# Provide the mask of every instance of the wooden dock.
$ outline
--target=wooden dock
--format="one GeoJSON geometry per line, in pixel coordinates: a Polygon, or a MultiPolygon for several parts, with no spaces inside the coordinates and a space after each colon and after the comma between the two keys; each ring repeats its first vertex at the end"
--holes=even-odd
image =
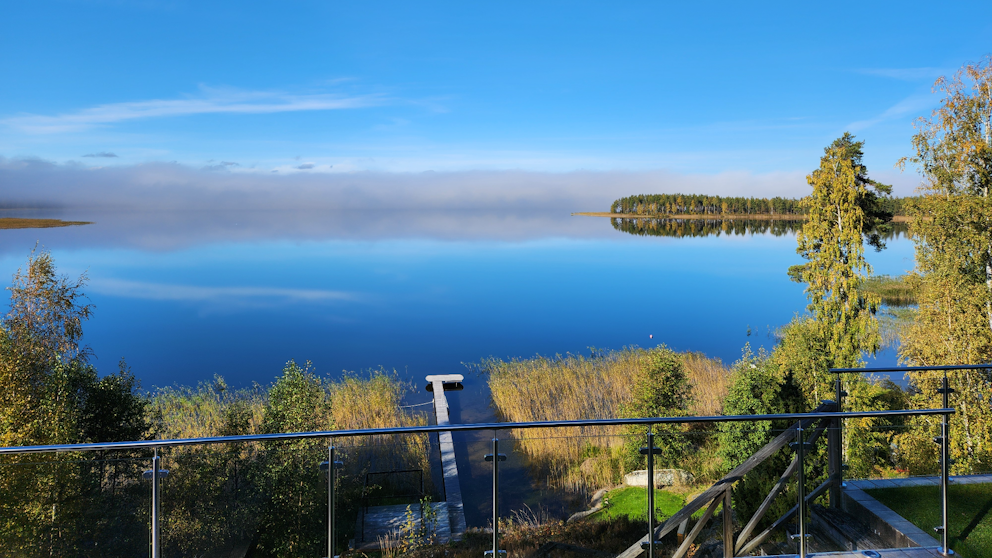
{"type": "MultiPolygon", "coordinates": [[[[444,491],[450,528],[450,540],[459,540],[461,536],[467,529],[464,513],[464,509],[452,436],[450,431],[441,431],[438,436],[443,474],[444,491]]],[[[449,375],[430,375],[425,378],[432,385],[436,424],[441,426],[450,424],[449,420],[448,405],[444,389],[444,383],[460,383],[464,379],[462,375],[453,374],[449,375]]]]}

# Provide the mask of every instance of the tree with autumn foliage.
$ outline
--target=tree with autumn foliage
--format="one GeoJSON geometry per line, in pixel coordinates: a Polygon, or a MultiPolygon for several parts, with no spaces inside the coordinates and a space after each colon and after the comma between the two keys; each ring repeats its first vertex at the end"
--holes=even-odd
{"type": "Polygon", "coordinates": [[[893,216],[883,208],[883,200],[891,191],[891,187],[870,179],[863,161],[863,142],[858,141],[848,132],[826,147],[818,168],[806,177],[813,191],[801,201],[809,216],[797,235],[797,252],[808,262],[790,269],[790,276],[806,285],[810,318],[798,318],[787,330],[783,346],[802,345],[803,351],[782,351],[782,355],[812,351],[817,358],[802,358],[806,370],[796,370],[806,392],[814,398],[812,405],[827,396],[832,379],[827,373],[828,368],[859,366],[863,352],[874,354],[880,343],[879,327],[875,315],[880,304],[879,297],[863,288],[864,280],[871,275],[871,267],[864,258],[864,244],[868,243],[877,250],[884,248],[879,231],[893,216]]]}
{"type": "MultiPolygon", "coordinates": [[[[918,191],[922,194],[911,206],[911,232],[916,243],[916,275],[918,308],[916,319],[901,338],[900,357],[912,365],[980,364],[992,361],[992,157],[992,56],[986,56],[981,62],[964,66],[953,77],[937,79],[933,89],[944,96],[929,118],[920,118],[913,140],[915,155],[901,161],[915,164],[924,179],[918,191]]],[[[987,470],[992,464],[992,411],[987,400],[992,390],[992,370],[974,370],[949,372],[951,387],[955,390],[950,402],[959,411],[951,417],[952,431],[960,434],[951,437],[952,471],[987,470]]],[[[914,373],[915,401],[920,406],[939,406],[942,373],[914,373]]],[[[926,463],[935,463],[935,448],[923,443],[931,457],[926,463]]]]}

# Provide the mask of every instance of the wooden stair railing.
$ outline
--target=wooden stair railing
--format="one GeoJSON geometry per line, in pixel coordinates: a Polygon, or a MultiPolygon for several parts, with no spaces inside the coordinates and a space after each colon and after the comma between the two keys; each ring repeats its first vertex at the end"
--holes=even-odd
{"type": "MultiPolygon", "coordinates": [[[[796,471],[799,465],[796,459],[792,461],[738,537],[737,544],[733,543],[733,525],[730,511],[733,485],[756,467],[795,439],[798,428],[805,430],[818,421],[815,419],[802,419],[788,428],[673,515],[654,531],[655,540],[659,540],[690,519],[693,513],[708,505],[704,514],[682,541],[672,558],[682,558],[705,525],[713,516],[719,504],[723,503],[725,558],[730,558],[750,551],[762,543],[774,530],[779,528],[795,515],[798,510],[798,504],[749,542],[747,538],[770,507],[772,500],[784,490],[788,480],[796,471]]],[[[830,477],[805,498],[807,503],[820,496],[837,481],[838,475],[832,470],[830,477]]],[[[644,551],[640,543],[649,541],[647,534],[616,557],[618,558],[638,558],[644,551]]],[[[808,443],[814,443],[834,419],[820,419],[815,430],[808,439],[808,443]]],[[[836,404],[831,401],[825,401],[812,412],[831,412],[836,410],[836,404]]]]}

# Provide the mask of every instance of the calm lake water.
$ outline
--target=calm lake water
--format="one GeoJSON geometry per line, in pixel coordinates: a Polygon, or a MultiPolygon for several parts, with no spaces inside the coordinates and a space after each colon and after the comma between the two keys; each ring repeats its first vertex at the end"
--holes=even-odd
{"type": "MultiPolygon", "coordinates": [[[[29,214],[95,222],[79,227],[0,231],[0,276],[9,277],[21,266],[36,243],[51,250],[60,273],[89,276],[88,295],[97,310],[85,327],[85,341],[94,350],[98,369],[111,373],[123,356],[146,388],[202,382],[221,374],[232,387],[272,382],[288,360],[311,361],[320,375],[385,367],[415,384],[407,403],[430,401],[423,379],[428,374],[467,373],[465,365],[489,356],[504,358],[589,352],[590,347],[613,349],[664,343],[676,350],[700,351],[729,363],[738,358],[745,343],[772,348],[771,333],[806,307],[802,286],[789,280],[785,269],[798,262],[794,234],[750,233],[683,237],[628,234],[615,229],[608,219],[548,213],[386,213],[350,214],[189,212],[181,213],[120,213],[61,210],[29,214]]],[[[467,375],[465,391],[451,395],[454,422],[494,422],[483,378],[467,375]]],[[[913,267],[912,242],[900,234],[880,253],[867,253],[876,274],[901,274],[913,267]]],[[[483,441],[462,447],[459,457],[467,499],[488,489],[489,467],[481,463],[483,441]]],[[[869,365],[895,365],[895,353],[888,349],[869,365]]],[[[469,524],[483,524],[483,512],[469,509],[469,524]]],[[[520,467],[506,471],[509,476],[522,482],[526,472],[520,467]]]]}

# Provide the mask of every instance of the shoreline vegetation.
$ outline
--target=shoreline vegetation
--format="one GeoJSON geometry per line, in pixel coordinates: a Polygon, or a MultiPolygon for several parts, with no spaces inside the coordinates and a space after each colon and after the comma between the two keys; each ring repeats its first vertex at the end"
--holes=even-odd
{"type": "MultiPolygon", "coordinates": [[[[494,406],[502,420],[515,422],[612,417],[665,416],[675,414],[708,416],[720,414],[730,385],[731,371],[718,359],[711,359],[700,353],[677,353],[662,345],[649,349],[630,347],[614,351],[593,351],[590,357],[571,354],[510,360],[488,359],[477,365],[487,378],[494,406]]],[[[571,436],[563,437],[558,433],[541,429],[514,431],[513,435],[537,476],[547,478],[550,486],[578,492],[588,492],[622,483],[623,475],[639,467],[631,447],[642,442],[640,433],[625,427],[583,427],[571,436]]],[[[699,480],[714,480],[721,465],[712,459],[712,451],[686,451],[677,462],[699,480]]],[[[711,437],[695,435],[680,427],[676,431],[659,433],[669,438],[669,447],[688,450],[685,441],[700,449],[713,443],[711,437]]]]}
{"type": "MultiPolygon", "coordinates": [[[[656,213],[649,214],[643,213],[584,212],[572,212],[571,216],[605,217],[623,219],[666,219],[689,220],[752,220],[775,221],[806,221],[807,216],[800,214],[770,214],[766,213],[756,214],[740,214],[728,213],[694,214],[690,213],[678,214],[656,213]]],[[[912,221],[912,217],[905,215],[894,215],[892,219],[893,223],[908,223],[912,221]]]]}
{"type": "Polygon", "coordinates": [[[0,229],[17,229],[40,228],[52,228],[93,224],[93,222],[85,221],[66,221],[58,219],[46,218],[30,218],[8,217],[0,217],[0,229]]]}

